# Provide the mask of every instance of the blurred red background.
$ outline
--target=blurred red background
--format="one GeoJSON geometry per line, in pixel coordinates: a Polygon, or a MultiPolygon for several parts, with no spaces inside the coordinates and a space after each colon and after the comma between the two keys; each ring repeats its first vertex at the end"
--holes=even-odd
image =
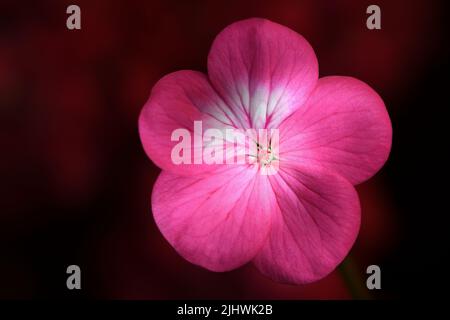
{"type": "Polygon", "coordinates": [[[400,297],[426,291],[436,277],[425,268],[437,270],[446,256],[439,245],[445,243],[443,226],[423,216],[438,210],[439,191],[429,189],[428,177],[439,175],[440,161],[430,143],[442,128],[431,124],[445,95],[446,85],[440,74],[447,65],[448,50],[443,2],[413,1],[377,1],[382,13],[382,30],[368,30],[365,25],[370,1],[302,1],[298,0],[250,1],[79,1],[42,1],[26,4],[15,1],[1,1],[0,6],[0,136],[2,154],[0,171],[2,187],[0,219],[0,298],[71,297],[133,299],[197,298],[264,299],[323,299],[400,297]],[[391,158],[376,177],[357,187],[362,202],[362,223],[360,235],[350,255],[341,268],[319,282],[303,286],[281,285],[264,277],[250,265],[228,273],[213,273],[190,264],[179,256],[162,237],[153,220],[150,207],[150,192],[159,171],[144,154],[137,132],[137,117],[155,82],[165,74],[181,69],[206,70],[206,58],[213,39],[227,24],[249,17],[264,17],[289,27],[301,34],[312,44],[318,58],[321,75],[349,75],[365,81],[383,97],[393,121],[394,140],[391,158]],[[365,268],[372,263],[382,268],[382,290],[376,292],[365,290],[365,268]],[[82,291],[68,291],[65,286],[66,266],[77,263],[82,269],[82,291]],[[66,29],[66,7],[76,3],[81,9],[81,30],[66,29]],[[429,279],[412,285],[408,278],[429,279]]]}

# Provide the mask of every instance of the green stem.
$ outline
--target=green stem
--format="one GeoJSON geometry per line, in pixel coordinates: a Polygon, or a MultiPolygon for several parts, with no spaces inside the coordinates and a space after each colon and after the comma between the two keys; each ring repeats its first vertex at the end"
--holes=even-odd
{"type": "Polygon", "coordinates": [[[346,284],[349,291],[353,299],[364,300],[371,299],[371,297],[367,290],[365,286],[365,282],[358,271],[357,265],[350,255],[341,263],[338,269],[341,274],[343,279],[346,284]]]}

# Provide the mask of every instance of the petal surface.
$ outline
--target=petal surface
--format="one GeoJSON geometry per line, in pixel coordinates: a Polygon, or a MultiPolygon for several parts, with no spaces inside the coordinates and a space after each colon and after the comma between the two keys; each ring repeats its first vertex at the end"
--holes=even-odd
{"type": "Polygon", "coordinates": [[[392,129],[389,116],[382,100],[377,93],[366,84],[356,79],[349,77],[332,76],[319,79],[317,86],[310,98],[303,106],[281,124],[280,129],[280,155],[282,161],[318,164],[334,170],[355,184],[365,181],[376,173],[386,161],[390,152],[392,137],[392,129]]]}
{"type": "Polygon", "coordinates": [[[292,167],[283,166],[277,174],[270,177],[271,184],[277,200],[277,208],[276,213],[273,217],[271,231],[265,244],[254,260],[255,266],[264,274],[277,281],[297,284],[313,282],[327,276],[344,259],[356,239],[360,223],[360,209],[358,197],[354,188],[346,179],[335,173],[322,167],[296,165],[292,167]]]}
{"type": "Polygon", "coordinates": [[[307,41],[299,34],[288,28],[265,19],[253,18],[234,23],[227,27],[218,35],[214,41],[208,57],[208,73],[212,84],[230,108],[229,113],[240,119],[240,128],[273,128],[305,102],[316,83],[318,76],[318,63],[313,50],[307,41]]]}
{"type": "Polygon", "coordinates": [[[201,266],[213,271],[227,271],[238,267],[250,261],[258,252],[269,232],[273,207],[273,194],[267,177],[258,174],[256,170],[236,166],[224,168],[213,175],[207,175],[191,177],[176,175],[163,171],[155,184],[152,195],[152,209],[155,220],[162,234],[177,251],[181,255],[190,262],[201,266]]]}
{"type": "Polygon", "coordinates": [[[195,144],[195,138],[198,142],[208,128],[225,129],[233,126],[232,121],[226,117],[225,113],[221,111],[225,108],[224,103],[211,86],[206,76],[200,72],[184,70],[169,74],[159,80],[153,88],[150,96],[141,112],[139,120],[139,130],[142,143],[147,154],[155,164],[161,168],[178,174],[187,175],[212,170],[217,166],[206,164],[202,159],[202,144],[195,144]],[[185,140],[178,135],[172,136],[175,131],[181,129],[191,137],[183,151],[187,152],[190,162],[174,163],[172,154],[174,147],[185,140]],[[194,121],[201,121],[202,125],[198,135],[194,131],[194,121]]]}

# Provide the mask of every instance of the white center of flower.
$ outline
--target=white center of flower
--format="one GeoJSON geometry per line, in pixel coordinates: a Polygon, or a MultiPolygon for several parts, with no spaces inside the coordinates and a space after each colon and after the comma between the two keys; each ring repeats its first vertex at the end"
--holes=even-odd
{"type": "Polygon", "coordinates": [[[264,147],[260,145],[258,145],[257,148],[257,156],[256,156],[258,163],[262,166],[269,166],[273,160],[277,159],[276,158],[273,151],[272,150],[270,144],[268,147],[264,147]]]}

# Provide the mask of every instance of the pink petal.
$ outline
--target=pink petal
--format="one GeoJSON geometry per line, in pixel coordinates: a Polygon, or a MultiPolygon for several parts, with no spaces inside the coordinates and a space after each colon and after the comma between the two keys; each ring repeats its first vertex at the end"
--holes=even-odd
{"type": "Polygon", "coordinates": [[[318,64],[313,50],[307,41],[300,35],[288,28],[264,19],[253,18],[234,23],[224,29],[215,39],[208,57],[208,72],[211,82],[230,108],[229,113],[237,116],[240,120],[240,128],[270,128],[277,127],[279,123],[296,109],[303,104],[315,86],[318,76],[318,64]]]}
{"type": "Polygon", "coordinates": [[[355,185],[369,178],[377,172],[387,160],[391,148],[392,132],[391,122],[383,101],[376,92],[364,83],[354,78],[335,76],[320,79],[308,102],[280,125],[280,155],[281,161],[294,162],[313,163],[325,166],[334,170],[345,177],[355,185]]]}
{"type": "Polygon", "coordinates": [[[330,170],[321,167],[297,165],[288,168],[284,166],[278,174],[270,177],[271,184],[276,196],[278,208],[272,219],[272,227],[266,243],[254,260],[255,264],[262,273],[277,281],[300,284],[312,282],[321,279],[334,270],[347,254],[354,242],[358,232],[360,223],[360,210],[358,196],[353,186],[344,178],[330,170]]]}
{"type": "Polygon", "coordinates": [[[200,72],[184,70],[172,73],[160,79],[153,88],[149,98],[141,112],[139,120],[139,128],[141,140],[147,154],[158,167],[176,173],[186,175],[215,169],[216,165],[207,165],[201,160],[202,148],[194,148],[194,121],[202,121],[203,132],[209,128],[223,129],[232,126],[231,122],[223,116],[224,103],[211,86],[206,76],[200,72]],[[183,139],[179,138],[172,141],[172,133],[177,129],[186,129],[190,134],[191,148],[189,149],[191,164],[175,164],[171,156],[173,148],[183,139]],[[197,160],[202,163],[192,164],[197,160]]]}
{"type": "Polygon", "coordinates": [[[266,176],[262,176],[256,171],[243,166],[224,167],[213,175],[206,175],[191,177],[176,175],[163,171],[155,184],[152,195],[152,204],[153,214],[160,231],[173,247],[186,259],[192,263],[202,266],[213,271],[227,271],[245,264],[255,256],[268,235],[273,207],[273,194],[266,176]]]}

